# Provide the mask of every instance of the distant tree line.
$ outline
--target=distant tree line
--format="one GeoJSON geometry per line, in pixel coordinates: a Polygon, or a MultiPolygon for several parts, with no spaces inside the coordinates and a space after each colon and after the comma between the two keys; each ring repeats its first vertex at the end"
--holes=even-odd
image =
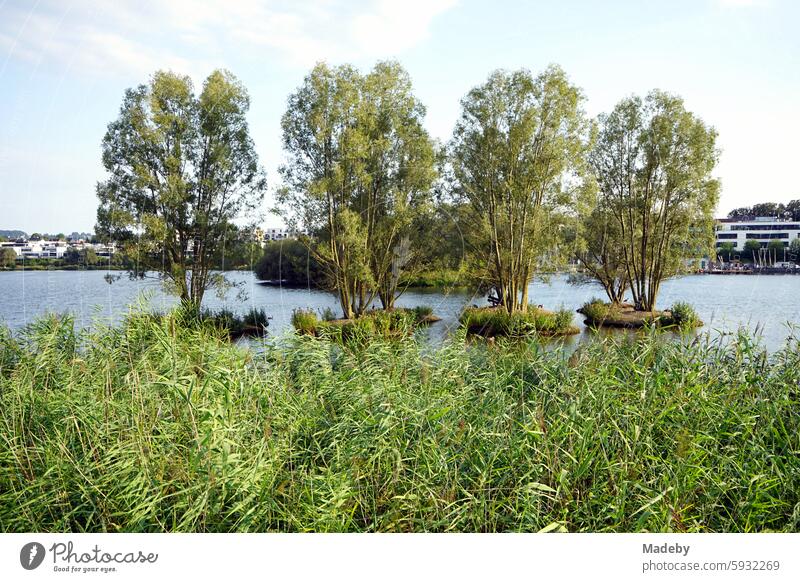
{"type": "Polygon", "coordinates": [[[788,218],[794,221],[800,221],[800,198],[786,203],[777,203],[769,202],[756,204],[752,206],[733,209],[728,214],[728,218],[737,219],[741,219],[759,217],[771,217],[788,218]]]}

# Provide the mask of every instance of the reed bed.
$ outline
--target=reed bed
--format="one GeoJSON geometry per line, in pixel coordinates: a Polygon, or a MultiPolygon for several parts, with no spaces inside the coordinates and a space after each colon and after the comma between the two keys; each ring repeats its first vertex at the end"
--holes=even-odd
{"type": "Polygon", "coordinates": [[[800,352],[795,341],[771,356],[744,333],[729,344],[713,341],[667,341],[654,332],[637,340],[607,339],[584,345],[571,355],[542,348],[536,340],[465,346],[463,331],[435,351],[414,337],[349,346],[310,336],[289,336],[248,349],[230,343],[220,329],[207,325],[186,325],[171,314],[158,319],[133,313],[121,326],[77,332],[70,317],[45,317],[16,335],[0,328],[0,531],[148,532],[317,531],[321,532],[670,531],[799,531],[800,523],[800,352]]]}

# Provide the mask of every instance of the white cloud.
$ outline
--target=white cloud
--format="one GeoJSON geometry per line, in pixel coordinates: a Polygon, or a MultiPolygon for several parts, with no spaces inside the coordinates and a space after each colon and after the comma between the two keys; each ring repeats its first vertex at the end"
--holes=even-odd
{"type": "Polygon", "coordinates": [[[319,60],[337,61],[392,56],[407,50],[425,40],[435,17],[453,7],[457,0],[362,0],[358,2],[331,0],[292,2],[273,0],[206,1],[174,0],[162,3],[143,0],[127,0],[97,5],[88,0],[79,0],[66,4],[53,0],[46,0],[34,5],[4,5],[0,27],[0,62],[10,59],[45,65],[67,66],[95,74],[116,73],[146,74],[157,68],[171,68],[192,73],[205,71],[233,56],[239,59],[263,58],[265,49],[291,65],[308,66],[319,60]]]}

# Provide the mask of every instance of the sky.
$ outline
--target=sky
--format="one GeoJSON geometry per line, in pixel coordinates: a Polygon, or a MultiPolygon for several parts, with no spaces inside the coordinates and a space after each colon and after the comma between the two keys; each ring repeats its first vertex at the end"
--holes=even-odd
{"type": "MultiPolygon", "coordinates": [[[[683,96],[687,107],[718,130],[721,155],[715,174],[723,181],[718,216],[733,208],[766,201],[784,202],[800,197],[797,180],[800,89],[800,2],[789,0],[558,0],[543,1],[413,0],[244,0],[172,1],[0,0],[0,228],[52,233],[94,230],[96,211],[95,184],[104,177],[99,148],[108,123],[116,119],[125,89],[146,83],[155,70],[168,69],[192,76],[196,89],[214,68],[227,68],[243,82],[251,95],[250,128],[272,192],[279,185],[278,166],[284,161],[279,124],[288,98],[316,62],[351,63],[366,71],[379,59],[397,58],[410,73],[417,97],[427,106],[426,127],[433,137],[446,142],[459,114],[459,100],[494,70],[526,68],[537,73],[553,62],[561,65],[584,93],[589,116],[610,110],[619,99],[658,88],[683,96]]],[[[279,219],[267,216],[265,226],[280,226],[279,219]]],[[[267,195],[264,212],[270,209],[273,197],[267,195]]]]}

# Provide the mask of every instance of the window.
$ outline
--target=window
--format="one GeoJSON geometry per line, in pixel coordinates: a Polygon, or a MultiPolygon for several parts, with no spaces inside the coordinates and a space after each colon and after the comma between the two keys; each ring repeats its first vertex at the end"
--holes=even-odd
{"type": "Polygon", "coordinates": [[[749,240],[756,239],[789,239],[789,234],[784,232],[782,233],[747,233],[745,237],[749,240]]]}
{"type": "Polygon", "coordinates": [[[734,239],[734,240],[738,238],[738,234],[734,233],[718,233],[717,235],[717,239],[734,239]]]}
{"type": "Polygon", "coordinates": [[[743,231],[762,230],[800,230],[800,223],[784,223],[780,224],[747,225],[732,225],[731,230],[743,231]]]}

